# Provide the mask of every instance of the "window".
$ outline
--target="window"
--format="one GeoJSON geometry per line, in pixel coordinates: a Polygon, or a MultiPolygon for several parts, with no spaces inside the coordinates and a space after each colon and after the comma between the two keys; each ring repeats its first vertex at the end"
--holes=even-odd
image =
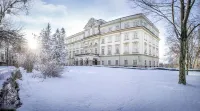
{"type": "Polygon", "coordinates": [[[125,23],[124,26],[125,28],[129,28],[129,23],[125,23]]]}
{"type": "Polygon", "coordinates": [[[113,31],[112,30],[112,27],[109,27],[109,32],[113,31]]]}
{"type": "Polygon", "coordinates": [[[79,54],[79,50],[76,50],[76,54],[79,54]]]}
{"type": "Polygon", "coordinates": [[[110,46],[112,45],[108,46],[108,55],[112,55],[112,46],[110,46]]]}
{"type": "Polygon", "coordinates": [[[147,24],[144,20],[143,25],[145,27],[147,27],[147,24]]]}
{"type": "Polygon", "coordinates": [[[116,35],[115,39],[115,43],[116,42],[120,41],[120,35],[116,35]]]}
{"type": "Polygon", "coordinates": [[[85,50],[85,54],[87,54],[87,50],[85,50]]]}
{"type": "Polygon", "coordinates": [[[124,60],[124,65],[127,66],[128,64],[128,60],[124,60]]]}
{"type": "Polygon", "coordinates": [[[143,20],[140,20],[140,26],[143,26],[143,20]]]}
{"type": "Polygon", "coordinates": [[[106,38],[108,38],[108,43],[111,43],[112,41],[112,36],[106,38]]]}
{"type": "Polygon", "coordinates": [[[90,46],[92,46],[92,42],[90,42],[90,46]]]}
{"type": "Polygon", "coordinates": [[[131,52],[135,53],[138,53],[138,42],[133,42],[133,51],[131,52]]]}
{"type": "Polygon", "coordinates": [[[119,30],[120,26],[119,28],[119,25],[116,25],[116,30],[119,30]]]}
{"type": "Polygon", "coordinates": [[[69,53],[69,58],[71,58],[71,50],[69,53]]]}
{"type": "Polygon", "coordinates": [[[153,47],[153,56],[155,56],[155,47],[153,47]]]}
{"type": "Polygon", "coordinates": [[[159,51],[158,53],[158,48],[156,48],[156,55],[158,58],[159,51]]]}
{"type": "Polygon", "coordinates": [[[151,68],[151,61],[149,61],[149,65],[151,68]]]}
{"type": "Polygon", "coordinates": [[[1,54],[1,60],[4,61],[4,54],[1,54]]]}
{"type": "Polygon", "coordinates": [[[133,66],[137,66],[137,60],[133,60],[133,66]]]}
{"type": "Polygon", "coordinates": [[[139,20],[136,21],[136,26],[140,26],[139,20]]]}
{"type": "Polygon", "coordinates": [[[136,21],[133,22],[133,27],[136,27],[137,25],[136,21]]]}
{"type": "Polygon", "coordinates": [[[146,42],[147,38],[146,40],[147,36],[145,32],[144,35],[144,39],[146,42]]]}
{"type": "Polygon", "coordinates": [[[95,41],[94,46],[97,46],[99,44],[96,42],[95,41]]]}
{"type": "Polygon", "coordinates": [[[93,51],[94,50],[90,49],[90,53],[93,53],[93,51]]]}
{"type": "Polygon", "coordinates": [[[147,43],[145,41],[144,46],[144,54],[147,54],[147,43]]]}
{"type": "Polygon", "coordinates": [[[81,54],[85,53],[84,52],[83,48],[82,50],[81,48],[81,54]]]}
{"type": "Polygon", "coordinates": [[[102,65],[104,65],[104,61],[102,61],[102,65]]]}
{"type": "Polygon", "coordinates": [[[84,43],[81,43],[81,47],[84,47],[84,43]]]}
{"type": "Polygon", "coordinates": [[[147,65],[147,63],[145,59],[145,68],[147,65]]]}
{"type": "Polygon", "coordinates": [[[89,46],[88,45],[88,42],[85,42],[85,47],[89,46]]]}
{"type": "Polygon", "coordinates": [[[101,33],[105,33],[105,29],[101,29],[101,33]]]}
{"type": "Polygon", "coordinates": [[[115,65],[118,65],[119,64],[117,59],[116,61],[115,59],[115,65]]]}
{"type": "Polygon", "coordinates": [[[130,34],[126,33],[124,35],[124,40],[129,40],[129,35],[130,34]]]}
{"type": "Polygon", "coordinates": [[[153,65],[155,68],[155,62],[154,60],[153,65]]]}
{"type": "Polygon", "coordinates": [[[115,46],[115,54],[119,54],[120,52],[119,47],[120,49],[120,45],[118,44],[116,45],[115,46]]]}
{"type": "Polygon", "coordinates": [[[103,45],[105,43],[105,39],[102,39],[101,42],[103,45]]]}
{"type": "Polygon", "coordinates": [[[134,31],[136,32],[133,32],[133,39],[138,39],[138,32],[134,31]]]}
{"type": "Polygon", "coordinates": [[[95,34],[95,30],[96,29],[92,28],[92,34],[95,34]]]}
{"type": "Polygon", "coordinates": [[[124,44],[124,53],[127,54],[129,53],[129,44],[124,44]]]}
{"type": "Polygon", "coordinates": [[[97,48],[95,48],[95,54],[97,54],[97,48]]]}
{"type": "Polygon", "coordinates": [[[101,47],[101,54],[104,55],[105,55],[104,51],[105,53],[105,47],[103,47],[105,46],[101,47]]]}
{"type": "Polygon", "coordinates": [[[149,55],[151,55],[151,45],[149,45],[149,55]]]}
{"type": "Polygon", "coordinates": [[[111,65],[111,60],[108,60],[108,65],[111,65]]]}
{"type": "Polygon", "coordinates": [[[88,30],[88,37],[90,34],[90,30],[88,30]]]}

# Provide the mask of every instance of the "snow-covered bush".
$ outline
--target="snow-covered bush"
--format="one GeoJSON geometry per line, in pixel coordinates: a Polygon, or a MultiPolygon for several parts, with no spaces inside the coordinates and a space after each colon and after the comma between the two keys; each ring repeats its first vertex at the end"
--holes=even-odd
{"type": "Polygon", "coordinates": [[[60,65],[59,65],[54,61],[49,61],[51,62],[47,62],[47,63],[40,66],[40,70],[44,76],[44,78],[49,77],[60,77],[62,73],[63,69],[64,68],[60,65]]]}
{"type": "Polygon", "coordinates": [[[16,80],[21,78],[22,76],[20,70],[17,70],[13,72],[10,78],[7,79],[3,84],[3,86],[1,90],[0,91],[0,110],[2,110],[2,109],[6,111],[13,109],[13,110],[20,107],[23,104],[20,102],[19,93],[19,89],[20,91],[18,83],[17,84],[16,80]]]}

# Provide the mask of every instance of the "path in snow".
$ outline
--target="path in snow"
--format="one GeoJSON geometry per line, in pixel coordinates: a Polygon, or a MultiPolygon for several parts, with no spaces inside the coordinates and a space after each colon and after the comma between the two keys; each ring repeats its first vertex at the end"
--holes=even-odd
{"type": "Polygon", "coordinates": [[[38,78],[31,78],[31,74],[23,74],[23,81],[19,81],[20,83],[20,97],[23,103],[22,107],[17,110],[22,111],[200,111],[200,76],[196,73],[192,72],[187,78],[188,84],[187,86],[180,85],[177,83],[178,79],[178,71],[147,70],[140,70],[115,68],[95,67],[83,67],[73,66],[66,68],[62,78],[49,78],[43,81],[38,78]]]}

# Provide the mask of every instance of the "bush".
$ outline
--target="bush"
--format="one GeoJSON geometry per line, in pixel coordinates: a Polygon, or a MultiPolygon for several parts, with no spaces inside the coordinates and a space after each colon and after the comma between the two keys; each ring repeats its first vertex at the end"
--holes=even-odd
{"type": "Polygon", "coordinates": [[[20,102],[19,93],[19,89],[20,91],[18,83],[17,84],[16,80],[22,77],[21,76],[20,70],[17,70],[13,72],[10,78],[7,79],[3,84],[3,86],[1,90],[0,91],[0,111],[15,111],[15,109],[20,107],[23,104],[20,102]]]}
{"type": "Polygon", "coordinates": [[[15,70],[17,71],[12,72],[12,77],[14,80],[19,79],[23,78],[22,77],[22,75],[19,69],[15,70]]]}
{"type": "Polygon", "coordinates": [[[49,77],[60,77],[62,73],[61,73],[63,70],[63,66],[60,65],[53,61],[49,62],[47,62],[47,63],[40,66],[40,70],[44,76],[44,78],[49,77]]]}

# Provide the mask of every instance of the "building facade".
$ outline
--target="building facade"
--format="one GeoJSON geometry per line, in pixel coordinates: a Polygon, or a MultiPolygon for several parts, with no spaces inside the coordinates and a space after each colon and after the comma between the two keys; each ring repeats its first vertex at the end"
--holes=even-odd
{"type": "Polygon", "coordinates": [[[67,65],[95,65],[118,66],[122,66],[147,67],[151,67],[158,66],[159,62],[159,31],[150,21],[145,15],[141,14],[138,14],[120,18],[107,22],[101,19],[97,20],[92,17],[85,26],[83,31],[75,34],[66,38],[67,56],[67,65]]]}

